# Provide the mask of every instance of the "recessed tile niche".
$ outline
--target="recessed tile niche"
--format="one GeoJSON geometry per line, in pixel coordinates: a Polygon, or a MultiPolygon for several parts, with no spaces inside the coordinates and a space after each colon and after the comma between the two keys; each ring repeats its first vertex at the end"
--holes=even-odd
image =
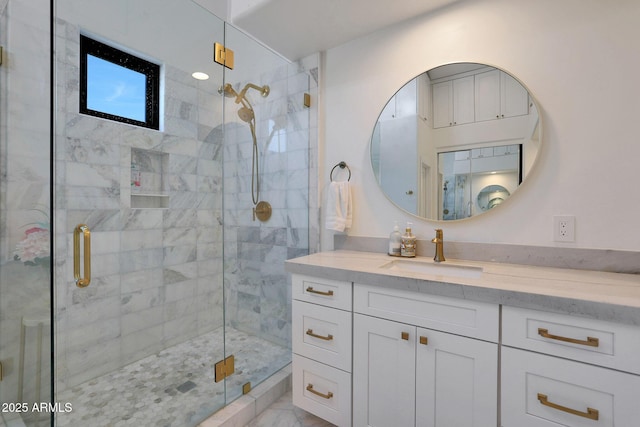
{"type": "Polygon", "coordinates": [[[169,195],[166,187],[165,178],[163,172],[168,169],[168,154],[156,151],[140,149],[131,149],[131,207],[134,208],[168,208],[169,204],[169,195]]]}

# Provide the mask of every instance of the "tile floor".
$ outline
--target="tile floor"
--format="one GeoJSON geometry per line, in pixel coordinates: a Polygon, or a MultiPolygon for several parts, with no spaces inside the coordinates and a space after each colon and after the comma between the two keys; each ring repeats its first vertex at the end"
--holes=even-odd
{"type": "MultiPolygon", "coordinates": [[[[213,365],[222,355],[223,338],[222,328],[126,366],[121,369],[64,391],[58,395],[57,402],[72,402],[73,411],[66,414],[57,414],[56,427],[90,426],[95,427],[182,427],[197,424],[222,406],[225,400],[225,382],[214,383],[213,365]]],[[[235,373],[227,380],[226,391],[228,402],[242,394],[242,385],[248,381],[257,384],[290,362],[292,350],[227,327],[226,334],[226,353],[235,355],[235,373]]]]}
{"type": "Polygon", "coordinates": [[[292,403],[292,396],[290,390],[272,404],[253,420],[244,427],[331,427],[335,426],[301,409],[294,407],[292,403]]]}

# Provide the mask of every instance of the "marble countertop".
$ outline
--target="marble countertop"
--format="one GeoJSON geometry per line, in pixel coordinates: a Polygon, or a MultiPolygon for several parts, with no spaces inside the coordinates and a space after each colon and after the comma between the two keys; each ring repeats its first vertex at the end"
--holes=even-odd
{"type": "MultiPolygon", "coordinates": [[[[407,260],[407,258],[398,258],[379,253],[342,250],[318,253],[286,261],[287,272],[408,290],[458,298],[589,317],[635,325],[640,325],[640,275],[541,267],[513,264],[448,259],[441,265],[482,268],[482,274],[477,277],[461,277],[457,275],[437,274],[388,269],[381,266],[395,260],[407,260]]],[[[435,264],[430,257],[416,257],[408,260],[430,264],[435,264]]]]}

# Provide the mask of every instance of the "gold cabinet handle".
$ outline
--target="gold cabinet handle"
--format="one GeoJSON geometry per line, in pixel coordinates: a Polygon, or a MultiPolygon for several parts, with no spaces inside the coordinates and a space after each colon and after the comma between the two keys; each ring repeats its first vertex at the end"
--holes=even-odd
{"type": "Polygon", "coordinates": [[[402,332],[401,334],[401,338],[404,340],[409,340],[409,333],[407,332],[402,332]]]}
{"type": "Polygon", "coordinates": [[[78,287],[83,288],[88,286],[91,281],[91,235],[89,227],[85,224],[78,224],[74,230],[74,257],[73,261],[74,269],[74,278],[78,287]],[[84,237],[84,246],[83,250],[84,260],[84,277],[80,277],[80,234],[82,233],[84,237]]]}
{"type": "Polygon", "coordinates": [[[326,335],[328,336],[323,336],[315,334],[312,329],[308,329],[306,332],[306,334],[315,338],[321,339],[324,340],[329,341],[333,340],[333,336],[330,334],[326,335]]]}
{"type": "Polygon", "coordinates": [[[593,420],[599,420],[599,410],[591,408],[588,407],[586,412],[579,411],[560,405],[553,403],[548,401],[548,396],[538,392],[537,397],[541,404],[563,412],[586,418],[593,420]]]}
{"type": "Polygon", "coordinates": [[[330,399],[333,397],[333,393],[331,392],[329,392],[326,394],[319,392],[313,389],[313,385],[312,384],[308,384],[308,385],[306,388],[306,390],[316,395],[326,399],[330,399]]]}
{"type": "Polygon", "coordinates": [[[543,337],[570,343],[588,346],[595,347],[599,347],[599,339],[594,337],[587,337],[587,340],[582,340],[571,338],[555,335],[549,334],[547,329],[542,328],[538,328],[538,334],[543,337]]]}
{"type": "Polygon", "coordinates": [[[307,292],[325,296],[333,296],[333,294],[334,294],[332,290],[330,290],[326,292],[314,290],[313,287],[309,286],[306,290],[307,292]]]}
{"type": "Polygon", "coordinates": [[[428,345],[428,338],[424,336],[420,336],[419,339],[419,343],[423,345],[428,345]]]}

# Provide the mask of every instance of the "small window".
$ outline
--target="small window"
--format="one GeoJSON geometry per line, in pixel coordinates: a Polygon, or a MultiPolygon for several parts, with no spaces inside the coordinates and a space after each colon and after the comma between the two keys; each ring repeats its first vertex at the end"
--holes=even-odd
{"type": "Polygon", "coordinates": [[[82,35],[80,39],[80,113],[159,130],[159,116],[160,66],[82,35]]]}

